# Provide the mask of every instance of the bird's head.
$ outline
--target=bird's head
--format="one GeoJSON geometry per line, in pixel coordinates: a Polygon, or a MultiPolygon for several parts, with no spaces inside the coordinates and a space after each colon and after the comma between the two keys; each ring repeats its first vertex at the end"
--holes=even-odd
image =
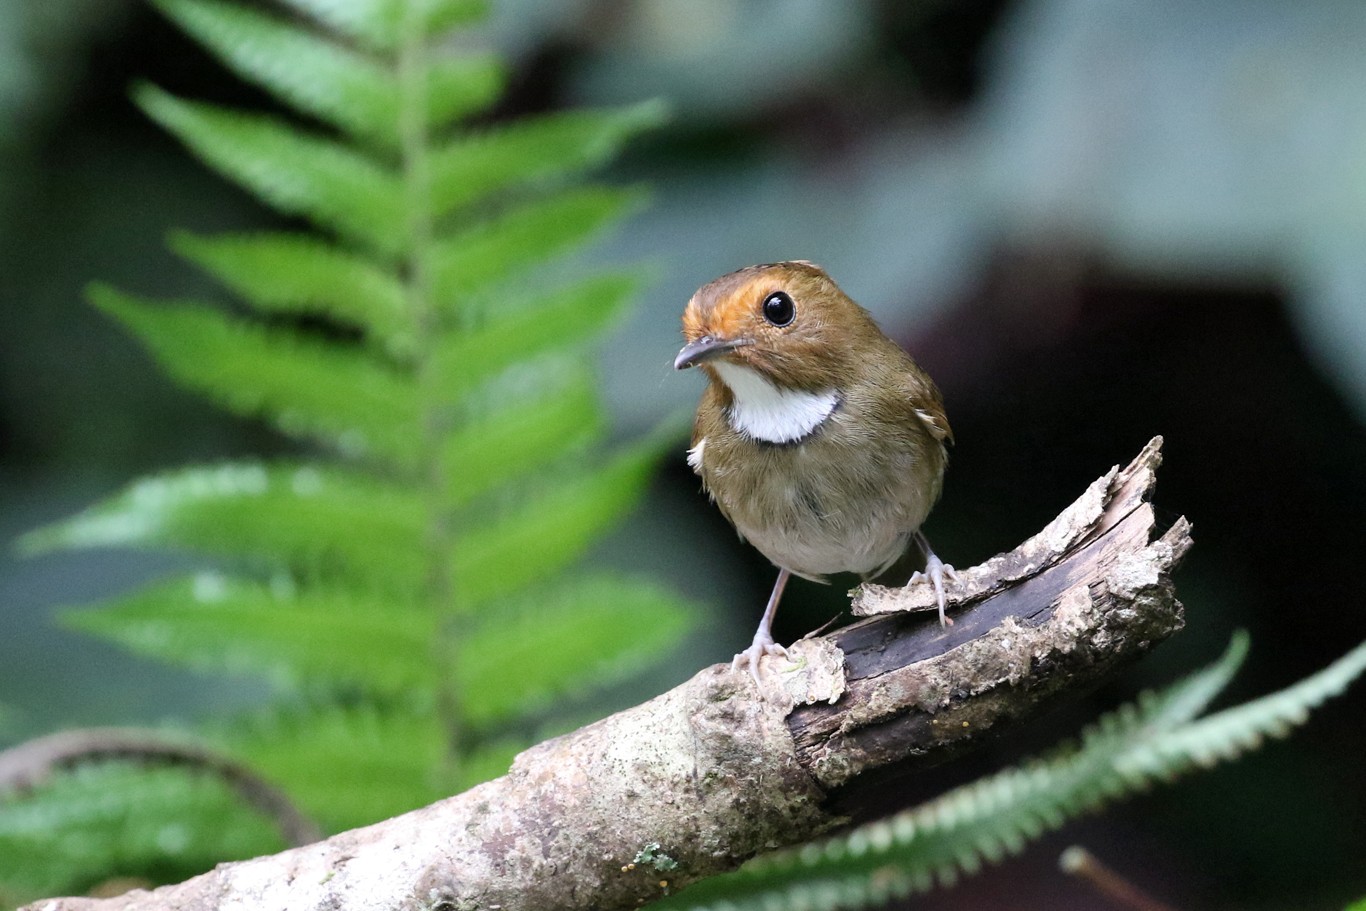
{"type": "Polygon", "coordinates": [[[842,388],[858,367],[857,358],[882,337],[870,315],[851,300],[821,268],[804,260],[750,266],[714,280],[695,292],[683,315],[683,332],[687,342],[675,359],[676,370],[700,365],[715,379],[720,379],[715,367],[729,365],[750,369],[777,387],[808,390],[842,388]]]}

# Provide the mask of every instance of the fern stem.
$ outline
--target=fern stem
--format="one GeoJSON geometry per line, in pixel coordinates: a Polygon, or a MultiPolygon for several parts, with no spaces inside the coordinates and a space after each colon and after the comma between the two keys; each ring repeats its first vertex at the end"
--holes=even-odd
{"type": "Polygon", "coordinates": [[[401,165],[407,221],[406,255],[403,262],[404,283],[415,336],[414,365],[419,393],[422,440],[419,472],[426,492],[428,515],[425,538],[427,566],[426,601],[440,620],[432,651],[438,684],[437,709],[447,735],[449,763],[456,764],[464,742],[464,714],[455,680],[459,639],[455,609],[456,589],[453,561],[454,538],[442,444],[449,430],[436,368],[435,345],[439,332],[432,265],[434,226],[430,202],[431,192],[430,139],[426,117],[429,62],[427,40],[421,16],[422,3],[406,3],[397,62],[401,104],[399,113],[401,165]]]}
{"type": "Polygon", "coordinates": [[[1150,896],[1106,865],[1088,851],[1080,846],[1071,846],[1060,855],[1059,864],[1062,871],[1085,882],[1100,894],[1111,900],[1115,905],[1135,911],[1176,911],[1172,906],[1165,904],[1150,896]]]}

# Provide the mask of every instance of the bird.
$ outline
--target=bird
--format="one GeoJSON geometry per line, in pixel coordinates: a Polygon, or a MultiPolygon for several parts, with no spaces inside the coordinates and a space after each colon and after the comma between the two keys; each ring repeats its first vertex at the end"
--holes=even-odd
{"type": "Polygon", "coordinates": [[[758,684],[761,658],[789,655],[772,637],[772,622],[790,576],[822,582],[832,573],[851,572],[866,580],[878,577],[918,548],[925,565],[906,584],[928,581],[935,591],[941,625],[947,625],[945,581],[958,579],[953,569],[935,554],[920,528],[940,496],[953,435],[937,385],[822,268],[805,259],[747,266],[703,285],[687,303],[682,320],[685,343],[673,362],[676,370],[699,368],[709,380],[697,408],[687,459],[707,493],[736,531],[780,570],[751,645],[733,658],[732,669],[748,669],[758,684]]]}

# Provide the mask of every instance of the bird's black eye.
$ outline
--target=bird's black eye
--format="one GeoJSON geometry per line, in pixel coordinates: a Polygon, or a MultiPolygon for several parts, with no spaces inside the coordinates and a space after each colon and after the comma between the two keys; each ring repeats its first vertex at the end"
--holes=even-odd
{"type": "Polygon", "coordinates": [[[786,326],[792,322],[795,316],[795,305],[792,299],[787,293],[779,291],[768,296],[763,302],[762,311],[766,320],[773,325],[779,327],[786,326]]]}

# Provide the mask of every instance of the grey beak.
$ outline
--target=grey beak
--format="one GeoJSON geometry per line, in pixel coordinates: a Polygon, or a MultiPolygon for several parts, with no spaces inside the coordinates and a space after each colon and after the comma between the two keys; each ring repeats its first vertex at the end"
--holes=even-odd
{"type": "Polygon", "coordinates": [[[674,364],[676,370],[688,369],[706,360],[713,358],[750,343],[748,339],[722,339],[711,336],[703,336],[681,349],[676,358],[674,364]]]}

